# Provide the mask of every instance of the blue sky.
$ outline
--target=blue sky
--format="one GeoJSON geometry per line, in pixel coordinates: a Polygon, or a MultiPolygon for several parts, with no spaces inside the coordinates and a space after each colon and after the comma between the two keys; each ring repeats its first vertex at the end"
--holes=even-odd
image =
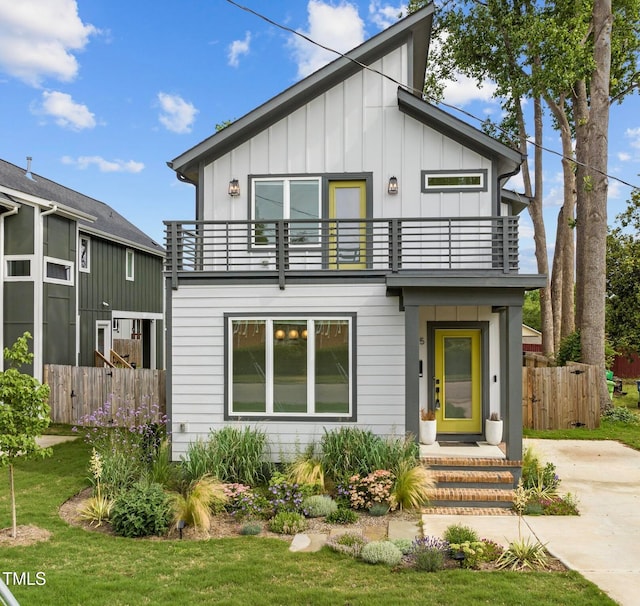
{"type": "MultiPolygon", "coordinates": [[[[0,0],[0,157],[19,166],[26,166],[26,156],[33,156],[32,171],[111,205],[156,240],[163,242],[163,219],[192,219],[194,215],[194,187],[179,183],[165,163],[213,133],[216,124],[240,117],[332,59],[332,55],[222,0],[141,1],[95,0],[0,0]]],[[[345,52],[395,22],[404,4],[374,0],[242,0],[245,5],[332,48],[345,52]]],[[[609,174],[640,186],[640,98],[638,94],[611,110],[609,174]]],[[[490,99],[491,83],[480,89],[475,83],[462,80],[448,88],[446,101],[481,117],[500,112],[498,103],[490,99]]],[[[545,216],[549,245],[553,245],[556,217],[561,201],[562,186],[560,160],[549,155],[545,167],[545,216]]],[[[623,209],[631,188],[610,180],[609,223],[623,209]]],[[[521,249],[521,270],[533,271],[532,249],[521,249]]],[[[558,135],[547,129],[545,146],[560,151],[558,135]]],[[[523,236],[531,235],[530,221],[524,213],[521,227],[523,236]]]]}

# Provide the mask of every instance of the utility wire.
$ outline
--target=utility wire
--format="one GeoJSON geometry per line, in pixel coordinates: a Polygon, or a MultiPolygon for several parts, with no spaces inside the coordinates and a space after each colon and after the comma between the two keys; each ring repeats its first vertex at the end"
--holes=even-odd
{"type": "MultiPolygon", "coordinates": [[[[378,75],[401,87],[410,92],[419,94],[424,99],[434,104],[443,106],[460,113],[484,125],[485,120],[459,107],[428,96],[421,90],[401,82],[379,70],[367,65],[348,55],[318,42],[306,35],[292,28],[277,22],[249,7],[240,4],[234,0],[225,0],[230,4],[257,17],[266,22],[280,29],[295,35],[322,49],[335,54],[357,65],[362,68],[378,75]]],[[[596,172],[633,189],[638,189],[640,186],[628,182],[620,178],[594,168],[572,157],[565,156],[562,152],[546,147],[528,138],[527,143],[544,151],[596,172]]],[[[510,134],[494,123],[495,128],[504,134],[510,134]]]]}

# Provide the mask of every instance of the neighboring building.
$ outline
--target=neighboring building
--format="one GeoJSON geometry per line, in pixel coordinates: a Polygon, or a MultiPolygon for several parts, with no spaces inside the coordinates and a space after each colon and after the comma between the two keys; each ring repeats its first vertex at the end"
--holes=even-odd
{"type": "Polygon", "coordinates": [[[525,290],[543,286],[545,277],[518,273],[518,214],[526,205],[519,196],[502,192],[505,181],[519,171],[522,155],[421,99],[434,6],[429,6],[395,24],[171,161],[179,179],[196,185],[196,221],[167,222],[168,370],[168,412],[172,423],[173,459],[184,453],[189,442],[227,424],[259,426],[268,431],[276,451],[290,451],[322,437],[323,431],[354,424],[383,435],[418,434],[421,407],[437,410],[439,441],[483,441],[486,419],[492,411],[504,417],[507,456],[517,461],[522,455],[522,305],[525,290]]]}
{"type": "Polygon", "coordinates": [[[542,352],[542,333],[539,331],[523,323],[522,328],[523,352],[542,352]]]}
{"type": "Polygon", "coordinates": [[[109,359],[111,350],[127,350],[128,359],[145,368],[164,368],[163,287],[162,270],[164,250],[108,205],[67,188],[30,171],[0,159],[0,346],[9,346],[27,330],[33,335],[33,375],[41,379],[43,364],[96,366],[96,349],[109,359]]]}

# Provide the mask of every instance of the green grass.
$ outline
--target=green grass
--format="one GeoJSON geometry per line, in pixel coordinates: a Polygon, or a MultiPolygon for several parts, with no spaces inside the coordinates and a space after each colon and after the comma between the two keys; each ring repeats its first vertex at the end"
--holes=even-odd
{"type": "MultiPolygon", "coordinates": [[[[554,439],[614,440],[618,441],[636,450],[640,450],[640,424],[632,425],[619,422],[614,422],[602,419],[600,427],[592,430],[581,427],[558,430],[538,430],[524,429],[524,436],[532,438],[554,439]]],[[[638,405],[639,397],[635,381],[625,381],[622,391],[627,395],[615,395],[613,399],[613,405],[626,407],[640,417],[640,409],[638,405]]]]}
{"type": "MultiPolygon", "coordinates": [[[[55,446],[53,457],[44,461],[19,463],[16,470],[18,525],[32,524],[49,529],[54,534],[49,541],[26,547],[0,546],[1,571],[45,573],[45,586],[12,586],[14,593],[19,602],[30,606],[164,604],[340,604],[449,604],[454,606],[481,603],[496,605],[610,605],[614,603],[597,588],[576,573],[523,573],[450,570],[432,574],[409,571],[394,572],[384,567],[367,565],[326,549],[316,554],[289,553],[287,541],[254,537],[200,541],[126,539],[90,532],[69,526],[59,518],[57,511],[60,504],[88,484],[86,469],[89,454],[87,447],[80,440],[55,446]]],[[[10,517],[6,471],[0,470],[0,527],[10,526],[10,517]]]]}

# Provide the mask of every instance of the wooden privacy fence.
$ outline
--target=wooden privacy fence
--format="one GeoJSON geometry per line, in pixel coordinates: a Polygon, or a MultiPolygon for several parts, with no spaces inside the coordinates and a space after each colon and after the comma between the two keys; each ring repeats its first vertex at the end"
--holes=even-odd
{"type": "Polygon", "coordinates": [[[110,401],[113,415],[119,407],[127,404],[129,408],[142,409],[148,412],[153,410],[155,404],[159,409],[159,415],[165,414],[166,408],[165,371],[161,370],[96,367],[80,367],[61,365],[44,365],[44,382],[50,386],[50,394],[51,420],[55,423],[78,425],[84,415],[89,415],[110,401]]]}
{"type": "Polygon", "coordinates": [[[532,363],[522,368],[523,416],[523,424],[526,429],[565,429],[584,426],[591,429],[600,427],[600,406],[598,384],[599,367],[583,364],[571,363],[562,367],[544,367],[541,360],[525,360],[532,363]]]}

